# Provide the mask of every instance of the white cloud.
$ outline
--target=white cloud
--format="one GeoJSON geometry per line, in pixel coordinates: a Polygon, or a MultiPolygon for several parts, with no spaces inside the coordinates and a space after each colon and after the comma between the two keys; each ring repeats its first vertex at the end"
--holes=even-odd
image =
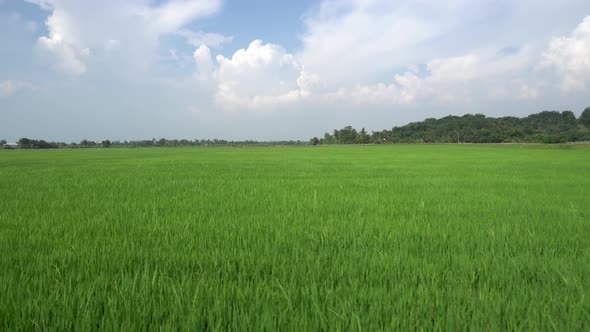
{"type": "Polygon", "coordinates": [[[578,26],[569,37],[560,37],[552,39],[548,48],[543,54],[542,61],[539,68],[549,68],[556,71],[561,82],[561,88],[563,92],[568,92],[585,89],[590,80],[590,16],[587,16],[578,26]]]}
{"type": "Polygon", "coordinates": [[[468,104],[480,100],[533,98],[538,95],[537,89],[520,79],[531,67],[533,57],[530,50],[524,47],[509,54],[502,54],[496,50],[478,50],[461,56],[433,59],[425,65],[426,72],[422,75],[415,69],[407,70],[401,74],[393,75],[393,80],[389,83],[362,84],[326,86],[323,78],[316,74],[308,72],[304,65],[280,46],[256,40],[251,43],[248,48],[239,50],[230,59],[217,55],[218,66],[213,69],[209,49],[202,45],[195,53],[199,77],[211,77],[216,80],[217,86],[216,101],[226,109],[266,109],[296,102],[311,101],[317,104],[332,104],[409,105],[413,104],[454,103],[468,104]]]}
{"type": "Polygon", "coordinates": [[[218,65],[216,75],[218,90],[216,96],[216,101],[225,108],[231,109],[248,108],[266,108],[280,104],[295,102],[305,96],[305,92],[299,84],[308,84],[309,78],[302,77],[303,67],[292,54],[287,53],[281,46],[273,44],[265,44],[260,40],[254,40],[247,48],[236,51],[230,59],[220,55],[216,57],[218,65]]]}
{"type": "Polygon", "coordinates": [[[77,52],[73,46],[64,42],[62,38],[58,35],[55,35],[51,37],[40,37],[38,41],[39,48],[51,57],[52,67],[58,71],[75,76],[83,74],[86,70],[86,65],[79,59],[79,55],[84,55],[88,50],[87,49],[77,52]]]}
{"type": "Polygon", "coordinates": [[[430,74],[424,80],[434,94],[447,95],[441,99],[459,99],[453,96],[458,96],[462,99],[469,99],[471,95],[482,99],[493,98],[508,98],[513,97],[510,85],[520,78],[525,76],[532,63],[532,57],[525,47],[517,53],[506,55],[499,55],[493,50],[475,52],[464,56],[433,60],[427,64],[430,74]]]}
{"type": "Polygon", "coordinates": [[[217,13],[221,8],[222,2],[219,0],[171,0],[158,7],[145,7],[140,11],[148,20],[152,21],[156,24],[159,31],[170,33],[174,32],[195,19],[211,15],[217,13]]]}
{"type": "Polygon", "coordinates": [[[470,21],[485,15],[485,10],[490,4],[489,0],[479,1],[476,5],[473,1],[455,0],[442,2],[429,0],[415,1],[352,0],[345,1],[330,0],[323,1],[318,11],[307,17],[306,22],[307,31],[302,36],[303,49],[298,56],[305,65],[308,70],[319,75],[330,84],[362,83],[393,69],[427,61],[432,57],[432,48],[439,48],[432,42],[435,38],[448,34],[462,24],[465,18],[463,13],[468,12],[472,15],[470,21]],[[423,46],[430,43],[430,52],[426,51],[423,46]]]}
{"type": "Polygon", "coordinates": [[[145,69],[155,62],[160,36],[174,32],[196,19],[216,13],[221,7],[221,0],[172,0],[156,6],[149,0],[130,0],[123,2],[116,0],[93,1],[87,0],[27,0],[51,12],[46,22],[49,33],[39,39],[38,46],[53,62],[52,67],[70,75],[80,75],[87,71],[89,62],[93,59],[84,59],[84,57],[96,57],[107,51],[118,50],[117,55],[111,54],[111,65],[120,66],[128,70],[134,68],[145,69]]]}
{"type": "MultiPolygon", "coordinates": [[[[304,21],[308,30],[302,35],[303,49],[295,55],[309,73],[321,78],[324,93],[311,92],[315,99],[335,103],[414,105],[445,103],[472,104],[476,101],[529,100],[554,93],[546,82],[548,78],[534,70],[551,30],[569,23],[579,10],[590,10],[588,2],[571,0],[549,3],[534,1],[478,1],[456,0],[443,2],[431,0],[414,1],[352,0],[324,0],[316,11],[309,14],[304,21]],[[551,15],[556,19],[550,26],[546,21],[530,18],[532,12],[536,18],[551,15]]],[[[551,66],[561,74],[564,89],[584,89],[590,73],[590,19],[587,18],[571,36],[554,39],[544,57],[545,66],[551,66]]]]}
{"type": "Polygon", "coordinates": [[[185,37],[187,44],[197,47],[200,47],[201,45],[205,45],[209,47],[217,47],[223,45],[221,44],[229,43],[233,40],[233,36],[225,36],[221,34],[213,33],[208,33],[201,31],[195,32],[191,30],[187,29],[181,29],[176,33],[180,36],[185,37]]]}
{"type": "Polygon", "coordinates": [[[54,8],[53,3],[51,0],[24,0],[27,2],[35,4],[45,10],[51,10],[54,8]]]}
{"type": "Polygon", "coordinates": [[[529,99],[533,94],[533,89],[524,90],[523,84],[519,79],[528,69],[532,62],[528,51],[524,49],[517,53],[509,55],[499,55],[491,50],[484,50],[457,57],[434,59],[426,64],[426,73],[421,76],[414,70],[409,70],[402,74],[395,75],[391,84],[381,83],[369,85],[360,85],[350,88],[341,88],[337,92],[328,95],[328,100],[341,102],[348,101],[359,104],[381,104],[398,105],[443,103],[468,104],[472,102],[486,100],[523,98],[523,93],[529,99]]]}
{"type": "Polygon", "coordinates": [[[33,89],[33,85],[29,82],[19,81],[6,80],[4,81],[0,81],[0,97],[8,97],[13,95],[19,91],[19,90],[28,89],[33,89]]]}
{"type": "Polygon", "coordinates": [[[205,45],[201,45],[194,53],[193,57],[197,67],[197,78],[202,81],[209,81],[213,79],[214,72],[215,68],[209,47],[205,45]]]}

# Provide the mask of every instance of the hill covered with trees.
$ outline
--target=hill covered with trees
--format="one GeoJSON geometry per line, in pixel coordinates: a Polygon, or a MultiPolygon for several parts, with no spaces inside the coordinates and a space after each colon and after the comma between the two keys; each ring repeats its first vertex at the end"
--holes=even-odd
{"type": "Polygon", "coordinates": [[[390,130],[375,131],[368,133],[364,128],[358,131],[350,126],[326,134],[321,138],[313,137],[309,143],[313,145],[324,144],[371,144],[394,143],[521,143],[557,143],[590,141],[590,107],[588,107],[577,120],[572,111],[546,111],[530,115],[524,118],[510,117],[491,118],[481,114],[468,114],[461,116],[449,116],[439,119],[430,118],[420,122],[415,122],[399,127],[394,127],[390,130]]]}

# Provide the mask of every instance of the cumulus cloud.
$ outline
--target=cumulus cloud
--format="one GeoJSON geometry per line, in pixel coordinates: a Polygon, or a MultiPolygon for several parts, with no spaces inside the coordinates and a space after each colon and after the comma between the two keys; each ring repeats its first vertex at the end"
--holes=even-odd
{"type": "Polygon", "coordinates": [[[63,39],[58,33],[52,33],[47,37],[44,36],[39,38],[38,43],[39,49],[50,57],[51,67],[61,72],[75,76],[83,74],[86,70],[86,65],[80,60],[80,56],[88,54],[88,49],[77,50],[73,45],[66,42],[63,39]]]}
{"type": "Polygon", "coordinates": [[[26,0],[51,12],[46,22],[49,34],[38,39],[38,47],[43,55],[47,55],[52,61],[52,67],[60,71],[75,76],[87,72],[89,59],[83,57],[94,56],[116,49],[121,50],[113,64],[128,68],[145,68],[153,62],[159,43],[160,36],[177,32],[182,27],[196,19],[216,13],[221,7],[221,0],[173,0],[157,5],[148,0],[129,0],[124,2],[113,0],[96,1],[66,0],[26,0]]]}
{"type": "Polygon", "coordinates": [[[561,82],[561,88],[563,92],[569,92],[586,88],[590,79],[590,16],[587,16],[578,26],[569,37],[560,37],[552,39],[548,48],[544,53],[539,68],[543,69],[548,68],[556,71],[561,82]]]}
{"type": "Polygon", "coordinates": [[[215,99],[223,107],[232,109],[239,108],[263,108],[296,101],[304,97],[305,91],[300,85],[309,84],[309,78],[303,77],[303,66],[289,53],[281,46],[270,43],[266,44],[259,40],[254,40],[247,48],[236,51],[230,59],[220,55],[216,56],[217,63],[216,78],[218,85],[218,89],[215,99]]]}
{"type": "Polygon", "coordinates": [[[200,81],[204,81],[209,82],[214,78],[214,74],[215,68],[209,47],[205,45],[201,45],[194,53],[193,56],[196,66],[197,73],[197,77],[200,81]]]}
{"type": "Polygon", "coordinates": [[[33,85],[29,82],[19,81],[6,80],[4,81],[0,81],[0,97],[8,97],[13,95],[19,91],[19,90],[28,89],[32,89],[33,85]]]}

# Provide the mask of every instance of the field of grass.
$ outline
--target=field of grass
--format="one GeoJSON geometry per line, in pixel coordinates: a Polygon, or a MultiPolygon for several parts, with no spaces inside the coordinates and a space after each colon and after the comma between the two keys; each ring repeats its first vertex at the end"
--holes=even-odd
{"type": "Polygon", "coordinates": [[[590,330],[590,146],[405,145],[401,146],[332,146],[322,147],[107,149],[35,151],[0,151],[0,330],[135,330],[139,329],[228,330],[479,330],[590,330]]]}

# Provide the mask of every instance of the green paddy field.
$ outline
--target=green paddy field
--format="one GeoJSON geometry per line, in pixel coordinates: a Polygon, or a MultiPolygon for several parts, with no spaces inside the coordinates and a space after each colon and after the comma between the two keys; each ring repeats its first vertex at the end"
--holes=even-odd
{"type": "Polygon", "coordinates": [[[496,145],[398,145],[394,146],[355,146],[220,148],[69,149],[45,151],[0,151],[0,330],[178,330],[303,331],[314,330],[485,331],[489,330],[590,331],[590,146],[496,145]]]}

